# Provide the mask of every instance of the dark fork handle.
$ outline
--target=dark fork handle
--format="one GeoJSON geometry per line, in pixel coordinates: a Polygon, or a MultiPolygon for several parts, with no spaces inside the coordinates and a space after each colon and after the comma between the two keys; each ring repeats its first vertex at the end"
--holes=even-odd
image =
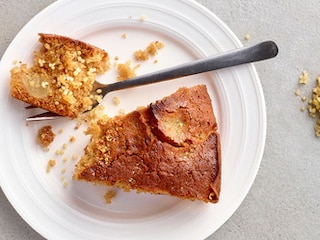
{"type": "Polygon", "coordinates": [[[103,96],[112,91],[134,87],[178,78],[182,77],[210,71],[239,65],[247,63],[255,62],[275,57],[278,53],[278,48],[276,44],[272,41],[266,41],[255,45],[254,46],[244,47],[202,59],[172,67],[133,78],[128,81],[123,81],[110,84],[106,85],[101,88],[103,96]]]}

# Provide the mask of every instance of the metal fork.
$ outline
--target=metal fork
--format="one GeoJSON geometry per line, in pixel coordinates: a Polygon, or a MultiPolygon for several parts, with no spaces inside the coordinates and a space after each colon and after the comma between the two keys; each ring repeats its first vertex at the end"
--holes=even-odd
{"type": "MultiPolygon", "coordinates": [[[[249,47],[243,47],[230,51],[209,57],[194,61],[151,73],[132,78],[128,80],[105,85],[100,85],[101,93],[103,98],[107,93],[118,90],[164,81],[206,72],[253,62],[264,60],[275,57],[278,53],[278,46],[272,41],[265,41],[249,47]]],[[[26,121],[34,121],[51,120],[61,116],[51,112],[47,112],[26,118],[26,121]]],[[[96,107],[99,103],[95,103],[92,108],[96,107]]]]}

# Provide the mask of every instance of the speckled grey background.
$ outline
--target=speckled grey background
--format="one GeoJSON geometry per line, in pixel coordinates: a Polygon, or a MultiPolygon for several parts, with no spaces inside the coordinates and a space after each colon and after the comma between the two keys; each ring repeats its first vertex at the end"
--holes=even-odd
{"type": "MultiPolygon", "coordinates": [[[[304,105],[300,99],[294,93],[299,86],[298,81],[299,76],[304,69],[308,70],[310,78],[307,86],[301,89],[309,96],[316,79],[320,74],[320,1],[316,0],[301,1],[283,0],[279,1],[273,0],[236,0],[228,1],[206,0],[197,0],[208,8],[224,21],[245,45],[252,44],[269,39],[276,41],[281,51],[275,60],[255,64],[261,79],[266,100],[268,123],[266,144],[264,156],[255,182],[249,193],[237,211],[220,229],[210,236],[207,240],[234,239],[242,240],[257,239],[296,239],[309,240],[320,239],[320,139],[314,137],[313,127],[314,121],[305,113],[300,112],[300,107],[304,105]],[[250,40],[246,41],[243,36],[250,34],[250,40]]],[[[34,15],[54,1],[50,0],[0,0],[0,57],[4,52],[6,48],[17,33],[34,15]]],[[[0,189],[0,239],[11,240],[39,240],[43,238],[24,222],[9,203],[0,189]]]]}

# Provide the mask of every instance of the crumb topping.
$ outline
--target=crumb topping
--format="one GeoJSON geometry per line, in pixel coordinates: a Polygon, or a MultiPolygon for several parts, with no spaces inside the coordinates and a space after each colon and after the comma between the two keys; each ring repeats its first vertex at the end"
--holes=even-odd
{"type": "Polygon", "coordinates": [[[198,86],[189,91],[187,88],[182,88],[176,93],[152,104],[148,107],[141,107],[126,115],[120,115],[110,118],[104,114],[97,120],[90,122],[86,133],[91,135],[90,143],[85,147],[85,153],[77,164],[74,174],[74,179],[106,184],[121,188],[126,191],[133,189],[138,191],[173,195],[185,199],[198,199],[208,202],[215,202],[219,199],[220,185],[220,159],[219,136],[216,132],[217,128],[209,96],[205,92],[204,86],[198,86]]]}
{"type": "Polygon", "coordinates": [[[42,47],[40,50],[35,52],[34,65],[29,68],[24,64],[14,67],[11,71],[11,93],[13,97],[29,103],[37,107],[40,107],[64,116],[76,117],[86,110],[89,110],[94,101],[98,99],[97,94],[92,93],[93,85],[97,74],[101,74],[108,70],[110,65],[107,53],[101,49],[85,43],[65,37],[61,36],[46,34],[39,34],[42,47]]]}

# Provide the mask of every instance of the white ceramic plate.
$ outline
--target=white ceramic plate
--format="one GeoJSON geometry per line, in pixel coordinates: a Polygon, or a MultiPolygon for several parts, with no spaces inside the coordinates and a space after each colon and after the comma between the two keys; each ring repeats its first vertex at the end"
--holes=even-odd
{"type": "MultiPolygon", "coordinates": [[[[241,46],[240,42],[222,21],[212,13],[194,1],[132,0],[121,1],[115,0],[83,0],[75,1],[67,0],[56,2],[32,19],[13,40],[2,59],[0,67],[0,102],[2,115],[0,121],[2,127],[1,138],[0,179],[2,188],[9,200],[22,217],[36,230],[48,239],[170,239],[203,239],[219,228],[233,213],[245,197],[255,178],[263,154],[266,130],[266,118],[264,98],[258,75],[253,65],[247,65],[158,84],[112,93],[103,100],[108,115],[115,115],[121,108],[127,112],[161,98],[174,92],[181,86],[190,86],[202,83],[206,84],[210,95],[217,118],[222,139],[223,170],[221,200],[217,205],[185,201],[167,196],[157,196],[146,194],[126,193],[116,189],[117,193],[111,204],[106,204],[103,197],[108,189],[83,183],[73,182],[71,179],[75,153],[80,157],[89,138],[83,135],[84,125],[75,131],[76,122],[64,119],[49,122],[31,123],[27,127],[24,118],[36,112],[22,108],[26,105],[9,97],[9,72],[15,60],[32,63],[33,51],[39,47],[37,32],[62,34],[88,42],[107,50],[112,58],[119,56],[118,63],[133,59],[132,55],[135,50],[144,48],[152,41],[159,40],[166,44],[156,57],[147,62],[142,63],[137,73],[144,73],[236,48],[241,46]],[[51,124],[57,136],[49,152],[45,152],[36,144],[35,137],[40,126],[51,124]],[[48,175],[46,168],[49,159],[55,159],[57,164],[48,175]],[[56,150],[61,149],[64,143],[69,144],[62,155],[57,155],[56,150]],[[111,102],[114,96],[120,97],[120,105],[116,106],[111,102]],[[77,140],[73,143],[68,142],[71,136],[75,136],[77,140]]],[[[101,81],[112,82],[115,74],[114,67],[101,81]]]]}

